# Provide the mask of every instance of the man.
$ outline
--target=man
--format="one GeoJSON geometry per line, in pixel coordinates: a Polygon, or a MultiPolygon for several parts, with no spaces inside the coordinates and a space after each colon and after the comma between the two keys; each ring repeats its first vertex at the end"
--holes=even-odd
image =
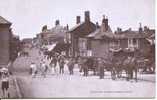
{"type": "Polygon", "coordinates": [[[75,61],[71,58],[68,63],[68,68],[71,76],[72,74],[73,76],[73,70],[75,61]]]}
{"type": "Polygon", "coordinates": [[[59,63],[60,70],[60,74],[63,74],[64,72],[64,63],[65,63],[63,58],[60,58],[59,63]]]}
{"type": "Polygon", "coordinates": [[[53,57],[50,63],[50,64],[54,69],[55,74],[57,70],[56,71],[57,62],[57,58],[55,57],[53,57]]]}
{"type": "Polygon", "coordinates": [[[3,93],[4,98],[5,98],[10,96],[8,91],[9,87],[9,73],[5,71],[3,72],[2,73],[2,81],[1,79],[2,84],[1,85],[3,86],[1,86],[3,93]]]}
{"type": "Polygon", "coordinates": [[[83,68],[84,76],[86,76],[87,78],[88,74],[88,60],[86,59],[84,59],[84,63],[83,68]]]}
{"type": "Polygon", "coordinates": [[[47,73],[48,66],[47,66],[45,61],[42,61],[41,68],[43,77],[46,77],[46,71],[47,73]]]}
{"type": "Polygon", "coordinates": [[[98,62],[99,72],[100,79],[103,79],[104,77],[104,63],[102,59],[103,58],[98,58],[98,62]]]}
{"type": "Polygon", "coordinates": [[[30,66],[30,72],[33,78],[36,76],[37,72],[37,67],[35,63],[33,61],[30,66]]]}

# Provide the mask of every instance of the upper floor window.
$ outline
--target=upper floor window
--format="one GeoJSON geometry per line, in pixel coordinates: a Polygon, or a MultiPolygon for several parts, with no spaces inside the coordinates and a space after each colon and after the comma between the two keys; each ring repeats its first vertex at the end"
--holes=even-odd
{"type": "Polygon", "coordinates": [[[87,49],[87,40],[83,38],[80,38],[79,41],[79,49],[83,49],[83,50],[87,49]]]}
{"type": "Polygon", "coordinates": [[[138,48],[138,41],[139,43],[138,39],[128,39],[128,48],[138,48]]]}

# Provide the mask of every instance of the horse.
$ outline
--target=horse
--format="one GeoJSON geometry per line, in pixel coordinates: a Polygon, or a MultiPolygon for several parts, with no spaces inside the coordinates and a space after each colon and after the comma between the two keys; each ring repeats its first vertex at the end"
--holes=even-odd
{"type": "Polygon", "coordinates": [[[133,79],[133,72],[135,72],[135,79],[137,82],[137,76],[138,66],[136,66],[137,64],[136,62],[137,58],[135,56],[135,51],[133,52],[126,52],[122,50],[119,51],[114,53],[111,61],[112,63],[111,71],[111,75],[112,79],[121,78],[122,76],[122,72],[124,71],[126,75],[126,79],[129,80],[129,79],[133,79]]]}

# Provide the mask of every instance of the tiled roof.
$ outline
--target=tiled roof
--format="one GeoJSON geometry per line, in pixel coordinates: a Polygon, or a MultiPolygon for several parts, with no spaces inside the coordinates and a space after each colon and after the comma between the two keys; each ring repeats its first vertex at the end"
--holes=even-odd
{"type": "Polygon", "coordinates": [[[69,30],[69,32],[73,31],[80,26],[86,22],[82,22],[77,24],[69,30]]]}
{"type": "Polygon", "coordinates": [[[0,24],[10,24],[12,23],[8,21],[1,16],[0,17],[0,24]]]}
{"type": "Polygon", "coordinates": [[[100,28],[98,29],[97,30],[93,32],[89,35],[86,37],[93,37],[95,39],[103,39],[105,37],[112,39],[123,39],[127,38],[125,39],[130,38],[147,38],[152,34],[148,34],[144,32],[140,33],[137,31],[127,31],[129,30],[125,31],[124,31],[120,33],[116,33],[116,34],[111,31],[109,31],[101,32],[101,29],[100,28]]]}
{"type": "Polygon", "coordinates": [[[51,37],[65,37],[66,33],[67,30],[63,27],[59,25],[57,26],[56,26],[51,29],[46,30],[42,32],[41,33],[41,34],[45,34],[46,38],[51,37]]]}
{"type": "Polygon", "coordinates": [[[117,35],[121,35],[122,37],[120,38],[145,38],[149,37],[150,34],[144,33],[146,32],[141,32],[141,33],[138,31],[131,31],[127,30],[127,31],[122,32],[119,34],[115,34],[117,35]]]}
{"type": "Polygon", "coordinates": [[[96,29],[96,30],[88,35],[86,36],[89,37],[93,37],[95,39],[102,39],[104,35],[105,36],[112,38],[113,36],[112,29],[111,31],[110,25],[108,29],[108,30],[104,32],[101,32],[101,28],[96,29]]]}

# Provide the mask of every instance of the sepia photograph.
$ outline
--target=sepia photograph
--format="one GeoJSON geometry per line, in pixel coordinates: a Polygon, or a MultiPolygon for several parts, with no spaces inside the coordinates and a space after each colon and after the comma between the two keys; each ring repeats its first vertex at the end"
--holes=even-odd
{"type": "Polygon", "coordinates": [[[0,99],[52,99],[57,98],[62,99],[69,98],[98,99],[107,98],[111,99],[122,98],[156,98],[156,77],[155,54],[155,0],[0,0],[0,99]]]}

